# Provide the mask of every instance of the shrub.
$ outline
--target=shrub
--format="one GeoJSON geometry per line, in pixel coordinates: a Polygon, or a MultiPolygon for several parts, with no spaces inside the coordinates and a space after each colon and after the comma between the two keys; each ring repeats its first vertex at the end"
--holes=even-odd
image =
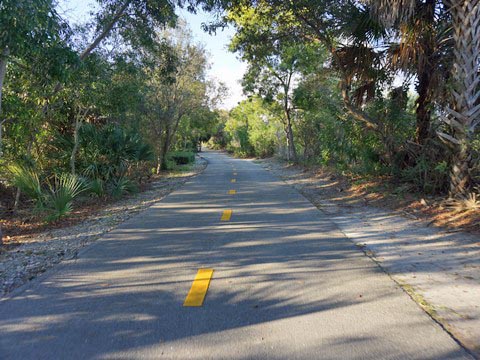
{"type": "Polygon", "coordinates": [[[55,221],[68,214],[73,210],[73,200],[86,189],[84,180],[72,174],[63,174],[54,178],[54,184],[49,186],[49,191],[45,193],[45,202],[47,213],[49,213],[46,218],[47,221],[55,221]]]}
{"type": "Polygon", "coordinates": [[[53,177],[53,183],[46,181],[42,181],[38,173],[33,169],[19,165],[13,165],[8,168],[12,178],[12,184],[17,187],[28,197],[34,202],[36,212],[47,213],[45,220],[49,222],[57,220],[71,212],[73,208],[73,200],[86,189],[85,182],[83,179],[71,174],[63,174],[53,177]]]}
{"type": "Polygon", "coordinates": [[[178,152],[173,152],[168,154],[167,160],[173,161],[178,165],[184,165],[192,163],[195,161],[195,155],[193,152],[183,151],[176,151],[178,152]]]}
{"type": "Polygon", "coordinates": [[[98,178],[91,180],[88,185],[88,192],[93,195],[99,197],[103,197],[105,194],[105,186],[104,181],[98,178]]]}
{"type": "Polygon", "coordinates": [[[111,182],[109,191],[111,196],[114,198],[118,199],[125,195],[132,193],[138,192],[138,188],[134,182],[126,177],[121,177],[111,182]]]}
{"type": "Polygon", "coordinates": [[[18,188],[26,195],[34,201],[37,206],[41,206],[43,202],[43,191],[38,173],[34,170],[22,165],[15,164],[10,166],[9,166],[8,170],[12,179],[12,184],[18,188]]]}

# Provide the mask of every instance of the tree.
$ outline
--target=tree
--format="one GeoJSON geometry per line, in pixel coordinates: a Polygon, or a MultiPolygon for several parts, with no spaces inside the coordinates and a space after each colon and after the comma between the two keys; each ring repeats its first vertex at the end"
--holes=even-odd
{"type": "Polygon", "coordinates": [[[476,128],[480,122],[480,74],[479,70],[480,58],[480,1],[475,0],[471,1],[452,1],[450,10],[453,18],[454,62],[452,77],[451,105],[447,109],[448,115],[444,121],[452,127],[453,138],[448,137],[444,134],[439,134],[444,138],[453,143],[454,151],[452,162],[450,181],[450,193],[451,197],[465,196],[471,189],[472,181],[470,172],[471,164],[471,143],[476,128]]]}
{"type": "Polygon", "coordinates": [[[165,44],[165,49],[170,49],[158,57],[159,53],[152,53],[149,58],[153,66],[148,69],[146,74],[149,79],[148,84],[149,88],[147,106],[147,122],[152,132],[150,138],[156,151],[157,161],[157,172],[167,168],[167,154],[181,122],[185,117],[208,105],[208,84],[206,79],[207,61],[205,51],[201,46],[192,43],[191,35],[183,25],[174,30],[162,33],[159,40],[165,44]],[[172,63],[172,70],[167,82],[165,78],[165,72],[162,70],[166,63],[172,63]]]}
{"type": "MultiPolygon", "coordinates": [[[[472,1],[453,0],[451,1],[440,1],[437,5],[447,9],[451,17],[453,30],[454,54],[451,81],[450,104],[447,108],[447,114],[442,120],[451,127],[451,135],[444,132],[438,132],[439,136],[451,144],[454,150],[451,167],[450,180],[450,197],[463,197],[469,192],[471,185],[470,165],[471,157],[470,143],[476,128],[480,122],[480,74],[479,70],[480,56],[480,1],[476,0],[472,1]]],[[[370,0],[370,4],[384,22],[392,27],[395,22],[406,21],[414,16],[416,2],[412,0],[407,1],[385,0],[370,0]]]]}
{"type": "Polygon", "coordinates": [[[276,100],[281,104],[283,112],[282,120],[287,146],[286,156],[288,161],[297,161],[297,157],[293,129],[294,110],[292,101],[294,76],[297,74],[296,67],[298,52],[292,48],[287,49],[283,49],[282,53],[273,54],[261,58],[261,56],[255,57],[255,61],[251,62],[245,75],[243,81],[243,85],[246,92],[257,94],[263,97],[268,101],[276,100]]]}
{"type": "MultiPolygon", "coordinates": [[[[68,33],[68,28],[58,15],[55,9],[55,2],[52,0],[39,0],[34,2],[27,0],[3,0],[0,4],[0,157],[2,154],[2,133],[1,129],[6,120],[2,115],[2,107],[3,93],[7,71],[7,63],[13,59],[28,59],[32,60],[38,57],[47,48],[62,42],[62,37],[68,33]]],[[[26,66],[27,71],[31,70],[26,66]]]]}
{"type": "Polygon", "coordinates": [[[330,54],[329,65],[339,76],[339,83],[344,107],[350,115],[362,124],[366,130],[376,132],[387,139],[380,121],[364,111],[365,104],[374,98],[379,88],[391,81],[384,66],[386,51],[377,51],[372,40],[381,36],[383,30],[369,18],[367,10],[350,1],[333,2],[325,1],[305,1],[286,2],[275,0],[252,1],[248,0],[237,0],[224,3],[229,12],[225,18],[226,22],[239,18],[243,20],[239,14],[243,14],[246,19],[251,18],[256,20],[250,22],[251,26],[244,26],[249,22],[244,21],[237,29],[237,35],[243,39],[243,48],[239,49],[241,53],[255,53],[255,47],[260,44],[264,46],[291,43],[300,48],[298,53],[303,54],[310,48],[322,47],[330,54]],[[361,33],[357,28],[361,23],[362,27],[361,33]],[[357,39],[353,34],[360,34],[357,39]]]}
{"type": "Polygon", "coordinates": [[[297,157],[293,129],[294,111],[292,97],[295,86],[295,77],[299,75],[301,66],[319,56],[318,48],[312,44],[296,43],[288,37],[282,37],[277,33],[283,30],[277,29],[285,20],[283,12],[274,18],[266,16],[262,11],[255,8],[241,7],[231,11],[227,17],[228,21],[234,24],[238,30],[231,43],[230,49],[240,54],[243,60],[247,61],[249,65],[243,80],[244,91],[251,94],[258,94],[268,101],[277,100],[283,108],[283,124],[287,146],[287,160],[297,161],[297,157]]]}

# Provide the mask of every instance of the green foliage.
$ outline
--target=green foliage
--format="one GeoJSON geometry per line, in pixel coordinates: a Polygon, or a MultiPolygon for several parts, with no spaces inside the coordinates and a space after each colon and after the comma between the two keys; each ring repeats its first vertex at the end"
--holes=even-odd
{"type": "Polygon", "coordinates": [[[88,178],[102,181],[108,183],[128,175],[133,175],[134,169],[138,171],[137,165],[146,162],[153,160],[153,153],[150,146],[143,142],[139,134],[133,134],[120,127],[112,125],[106,125],[100,128],[90,124],[85,124],[80,131],[80,147],[78,157],[78,169],[88,178]]]}
{"type": "Polygon", "coordinates": [[[232,140],[226,130],[225,131],[226,123],[229,118],[229,114],[226,110],[221,110],[217,112],[217,121],[215,125],[211,130],[211,135],[208,141],[208,147],[217,150],[222,149],[226,149],[227,146],[232,140]]]}
{"type": "MultiPolygon", "coordinates": [[[[230,48],[248,62],[248,70],[243,83],[245,92],[259,94],[267,100],[282,102],[287,118],[289,112],[293,119],[294,139],[289,139],[288,145],[295,143],[294,149],[303,150],[302,160],[306,163],[319,163],[335,167],[342,171],[368,176],[374,174],[391,174],[420,191],[433,192],[444,192],[446,188],[445,160],[452,172],[451,184],[457,194],[462,187],[477,184],[480,176],[479,158],[475,149],[475,126],[466,125],[472,118],[454,114],[445,108],[453,97],[452,92],[461,81],[450,82],[454,61],[466,61],[468,54],[454,58],[450,30],[453,24],[457,30],[470,25],[455,22],[452,12],[456,10],[439,1],[413,3],[415,10],[401,2],[394,2],[388,6],[378,1],[361,2],[343,1],[290,1],[270,0],[260,1],[237,0],[219,2],[227,13],[224,21],[236,29],[230,48]],[[288,92],[288,70],[296,72],[295,93],[292,100],[288,92]],[[450,148],[435,145],[435,133],[441,133],[443,140],[450,143],[450,148]],[[403,72],[405,83],[401,88],[397,87],[399,69],[403,72]],[[406,94],[405,90],[413,86],[418,94],[406,94]],[[442,129],[438,129],[438,120],[443,121],[442,129]]],[[[251,150],[238,142],[250,138],[239,127],[239,132],[225,147],[245,153],[251,150]]],[[[285,140],[278,139],[279,148],[286,148],[285,140]]],[[[457,109],[464,105],[456,104],[453,108],[457,109]]],[[[457,47],[467,43],[464,39],[457,47]]]]}
{"type": "Polygon", "coordinates": [[[59,176],[54,178],[53,185],[49,184],[49,188],[47,192],[45,192],[45,209],[48,214],[45,221],[55,221],[71,213],[73,209],[73,203],[74,199],[83,192],[86,188],[84,180],[72,174],[62,174],[59,176]]]}
{"type": "Polygon", "coordinates": [[[196,44],[185,24],[177,21],[175,6],[186,6],[192,12],[197,2],[161,1],[153,3],[145,0],[123,1],[111,0],[99,1],[94,23],[71,28],[56,10],[57,3],[50,0],[29,1],[5,0],[0,3],[0,160],[3,170],[0,180],[8,179],[9,187],[18,187],[38,211],[47,212],[50,222],[71,213],[74,199],[84,192],[99,198],[110,196],[117,198],[137,190],[140,183],[151,176],[151,168],[158,168],[167,160],[174,169],[191,162],[194,155],[177,153],[173,158],[164,159],[171,150],[195,150],[201,141],[207,141],[217,129],[220,115],[215,109],[226,89],[207,78],[208,62],[203,46],[196,44]],[[77,182],[66,173],[79,174],[85,179],[81,192],[77,182]],[[115,37],[115,46],[107,42],[109,37],[115,37]]]}
{"type": "Polygon", "coordinates": [[[38,173],[34,170],[25,166],[16,164],[13,164],[8,167],[11,177],[13,185],[21,190],[25,194],[30,198],[34,200],[37,204],[42,205],[44,193],[42,187],[38,173]]]}
{"type": "Polygon", "coordinates": [[[178,165],[184,165],[192,163],[195,161],[195,155],[193,152],[183,151],[175,151],[177,152],[172,152],[168,154],[168,159],[173,161],[174,162],[178,165]]]}
{"type": "Polygon", "coordinates": [[[92,180],[88,183],[88,187],[87,189],[88,193],[96,197],[101,197],[105,196],[106,193],[105,184],[103,180],[97,178],[92,180]]]}
{"type": "MultiPolygon", "coordinates": [[[[437,129],[436,118],[444,118],[447,95],[453,88],[448,79],[452,68],[451,11],[440,2],[418,3],[418,11],[387,26],[371,15],[370,6],[352,1],[294,1],[268,0],[202,1],[99,0],[94,24],[71,28],[56,10],[56,1],[5,0],[0,2],[0,114],[1,127],[0,159],[11,187],[17,187],[53,221],[71,212],[74,201],[83,191],[100,198],[109,195],[117,198],[137,190],[139,184],[160,168],[178,169],[191,163],[198,145],[207,141],[211,147],[226,149],[241,157],[283,155],[311,164],[335,167],[338,171],[364,175],[391,174],[407,187],[426,192],[445,192],[452,161],[451,151],[432,139],[419,136],[420,122],[426,121],[427,133],[434,134],[437,129]],[[230,48],[249,64],[243,82],[245,93],[252,95],[229,112],[216,110],[226,88],[208,79],[208,55],[203,47],[197,44],[187,27],[175,14],[176,6],[186,6],[190,12],[199,7],[225,10],[223,20],[237,29],[230,48]],[[398,70],[404,71],[406,84],[397,88],[398,70]],[[419,94],[406,94],[413,84],[419,94]],[[104,41],[114,37],[116,47],[104,41]],[[81,175],[85,180],[76,177],[68,172],[81,175]]],[[[480,140],[472,129],[473,142],[467,142],[473,183],[480,180],[480,140]]],[[[448,136],[461,136],[462,132],[443,124],[440,130],[448,136]]]]}
{"type": "Polygon", "coordinates": [[[138,192],[138,188],[136,184],[130,179],[126,177],[121,177],[115,179],[109,183],[109,192],[112,197],[116,199],[118,199],[125,195],[133,193],[138,192]]]}
{"type": "Polygon", "coordinates": [[[36,212],[43,214],[46,221],[50,222],[55,221],[69,214],[73,209],[73,202],[86,188],[84,179],[78,177],[67,173],[53,176],[52,183],[46,179],[40,180],[41,176],[34,170],[25,166],[19,165],[11,165],[9,168],[12,184],[17,187],[28,197],[34,202],[36,212]]]}
{"type": "Polygon", "coordinates": [[[51,0],[37,0],[33,2],[28,0],[3,0],[0,4],[0,49],[9,48],[12,55],[25,57],[29,56],[33,57],[41,54],[40,50],[60,40],[68,31],[68,27],[59,16],[55,8],[55,2],[51,0]]]}
{"type": "Polygon", "coordinates": [[[240,157],[256,156],[265,157],[273,155],[278,141],[277,134],[281,134],[281,121],[278,115],[278,109],[275,104],[264,103],[260,97],[254,97],[240,103],[236,108],[231,111],[228,119],[225,125],[225,131],[228,135],[230,142],[226,148],[240,157]]]}
{"type": "Polygon", "coordinates": [[[445,161],[441,161],[437,163],[431,163],[429,158],[427,156],[423,156],[417,159],[415,166],[407,167],[401,170],[400,175],[401,179],[410,183],[416,191],[420,191],[429,194],[445,192],[448,178],[448,163],[445,161]]]}

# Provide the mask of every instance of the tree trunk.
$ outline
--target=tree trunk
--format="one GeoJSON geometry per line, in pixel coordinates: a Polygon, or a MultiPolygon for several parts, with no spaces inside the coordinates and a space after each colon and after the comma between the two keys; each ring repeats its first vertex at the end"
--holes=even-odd
{"type": "Polygon", "coordinates": [[[290,109],[288,100],[288,96],[289,92],[290,82],[284,87],[284,104],[285,124],[284,124],[286,136],[287,144],[287,161],[292,161],[297,162],[297,156],[294,141],[293,131],[292,126],[290,109]]]}
{"type": "Polygon", "coordinates": [[[450,197],[463,197],[468,194],[472,183],[470,173],[470,143],[480,119],[480,76],[479,72],[480,54],[480,0],[460,0],[451,2],[452,6],[450,10],[453,19],[454,59],[453,73],[452,104],[447,110],[448,114],[446,121],[452,128],[453,134],[454,153],[452,159],[450,178],[450,197]]]}
{"type": "Polygon", "coordinates": [[[157,157],[157,161],[156,172],[157,175],[160,174],[161,170],[162,157],[161,152],[160,153],[157,157]]]}
{"type": "Polygon", "coordinates": [[[3,124],[4,124],[6,120],[0,120],[0,158],[4,157],[3,156],[3,124]]]}
{"type": "Polygon", "coordinates": [[[0,157],[4,156],[3,155],[3,139],[2,128],[5,121],[4,119],[1,119],[2,115],[2,103],[3,87],[6,74],[6,68],[8,60],[8,57],[10,53],[8,46],[6,48],[2,50],[0,57],[0,157]]]}
{"type": "Polygon", "coordinates": [[[415,140],[417,144],[423,145],[428,138],[430,133],[431,105],[429,97],[430,75],[432,74],[426,73],[419,75],[419,80],[417,88],[417,91],[419,95],[417,100],[416,119],[416,127],[415,140]]]}
{"type": "Polygon", "coordinates": [[[466,196],[471,185],[470,168],[471,161],[470,148],[468,142],[466,142],[462,145],[459,145],[456,152],[454,154],[452,160],[452,164],[450,176],[450,197],[455,198],[466,196]]]}
{"type": "Polygon", "coordinates": [[[76,174],[76,156],[78,151],[80,138],[79,140],[79,132],[81,127],[83,123],[83,119],[86,114],[86,110],[83,115],[80,110],[79,110],[75,117],[75,122],[74,135],[73,133],[74,139],[74,146],[72,150],[70,158],[70,162],[71,174],[74,175],[76,174]]]}
{"type": "MultiPolygon", "coordinates": [[[[420,40],[422,44],[420,46],[422,49],[425,60],[425,64],[418,64],[417,74],[418,78],[418,82],[416,88],[418,94],[416,114],[416,129],[415,140],[417,144],[423,145],[430,136],[431,106],[431,82],[435,69],[433,55],[434,57],[434,47],[435,40],[432,31],[426,31],[420,40]]],[[[427,25],[426,26],[432,25],[433,27],[435,20],[435,10],[436,0],[427,0],[424,5],[424,9],[422,19],[427,25]]]]}
{"type": "Polygon", "coordinates": [[[70,164],[71,174],[74,175],[76,174],[76,155],[78,150],[79,144],[79,139],[78,132],[80,127],[79,122],[80,121],[76,121],[74,133],[74,144],[70,157],[70,164]]]}
{"type": "MultiPolygon", "coordinates": [[[[349,114],[353,116],[353,118],[362,122],[367,129],[372,130],[378,132],[379,130],[379,126],[376,120],[357,107],[353,104],[350,98],[350,87],[346,79],[346,75],[342,72],[342,76],[343,78],[340,82],[342,100],[345,108],[349,114]]],[[[336,56],[335,52],[332,53],[336,56]]]]}
{"type": "Polygon", "coordinates": [[[17,212],[20,202],[21,191],[20,188],[17,188],[14,202],[13,209],[13,213],[15,214],[17,212]]]}
{"type": "MultiPolygon", "coordinates": [[[[157,175],[162,171],[163,153],[163,142],[158,146],[157,147],[157,167],[156,171],[157,175]]],[[[159,138],[161,139],[161,135],[159,138]]]]}
{"type": "MultiPolygon", "coordinates": [[[[170,145],[170,138],[168,130],[165,134],[164,138],[161,142],[157,149],[158,149],[157,162],[156,173],[158,174],[163,170],[167,170],[167,156],[170,145]]],[[[162,138],[160,135],[160,140],[162,140],[162,138]]]]}
{"type": "Polygon", "coordinates": [[[286,130],[285,128],[287,143],[287,160],[296,162],[297,161],[297,157],[296,150],[294,142],[293,130],[291,124],[292,123],[288,120],[287,119],[286,130]]]}
{"type": "Polygon", "coordinates": [[[167,165],[167,156],[170,146],[170,136],[168,132],[167,132],[164,143],[163,143],[161,155],[161,159],[160,166],[161,170],[167,170],[168,166],[167,165]]]}

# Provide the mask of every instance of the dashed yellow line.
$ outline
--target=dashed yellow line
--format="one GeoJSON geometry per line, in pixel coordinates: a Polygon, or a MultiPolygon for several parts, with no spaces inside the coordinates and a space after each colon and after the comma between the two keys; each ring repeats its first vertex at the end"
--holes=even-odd
{"type": "Polygon", "coordinates": [[[236,179],[231,179],[231,183],[236,183],[236,179]]]}
{"type": "Polygon", "coordinates": [[[221,218],[221,221],[230,221],[233,211],[230,209],[226,210],[224,210],[221,218]]]}
{"type": "Polygon", "coordinates": [[[202,306],[214,271],[213,269],[202,269],[201,267],[198,271],[183,305],[185,307],[197,307],[202,306]]]}
{"type": "Polygon", "coordinates": [[[236,194],[236,190],[229,190],[228,193],[230,195],[235,195],[236,194]]]}

